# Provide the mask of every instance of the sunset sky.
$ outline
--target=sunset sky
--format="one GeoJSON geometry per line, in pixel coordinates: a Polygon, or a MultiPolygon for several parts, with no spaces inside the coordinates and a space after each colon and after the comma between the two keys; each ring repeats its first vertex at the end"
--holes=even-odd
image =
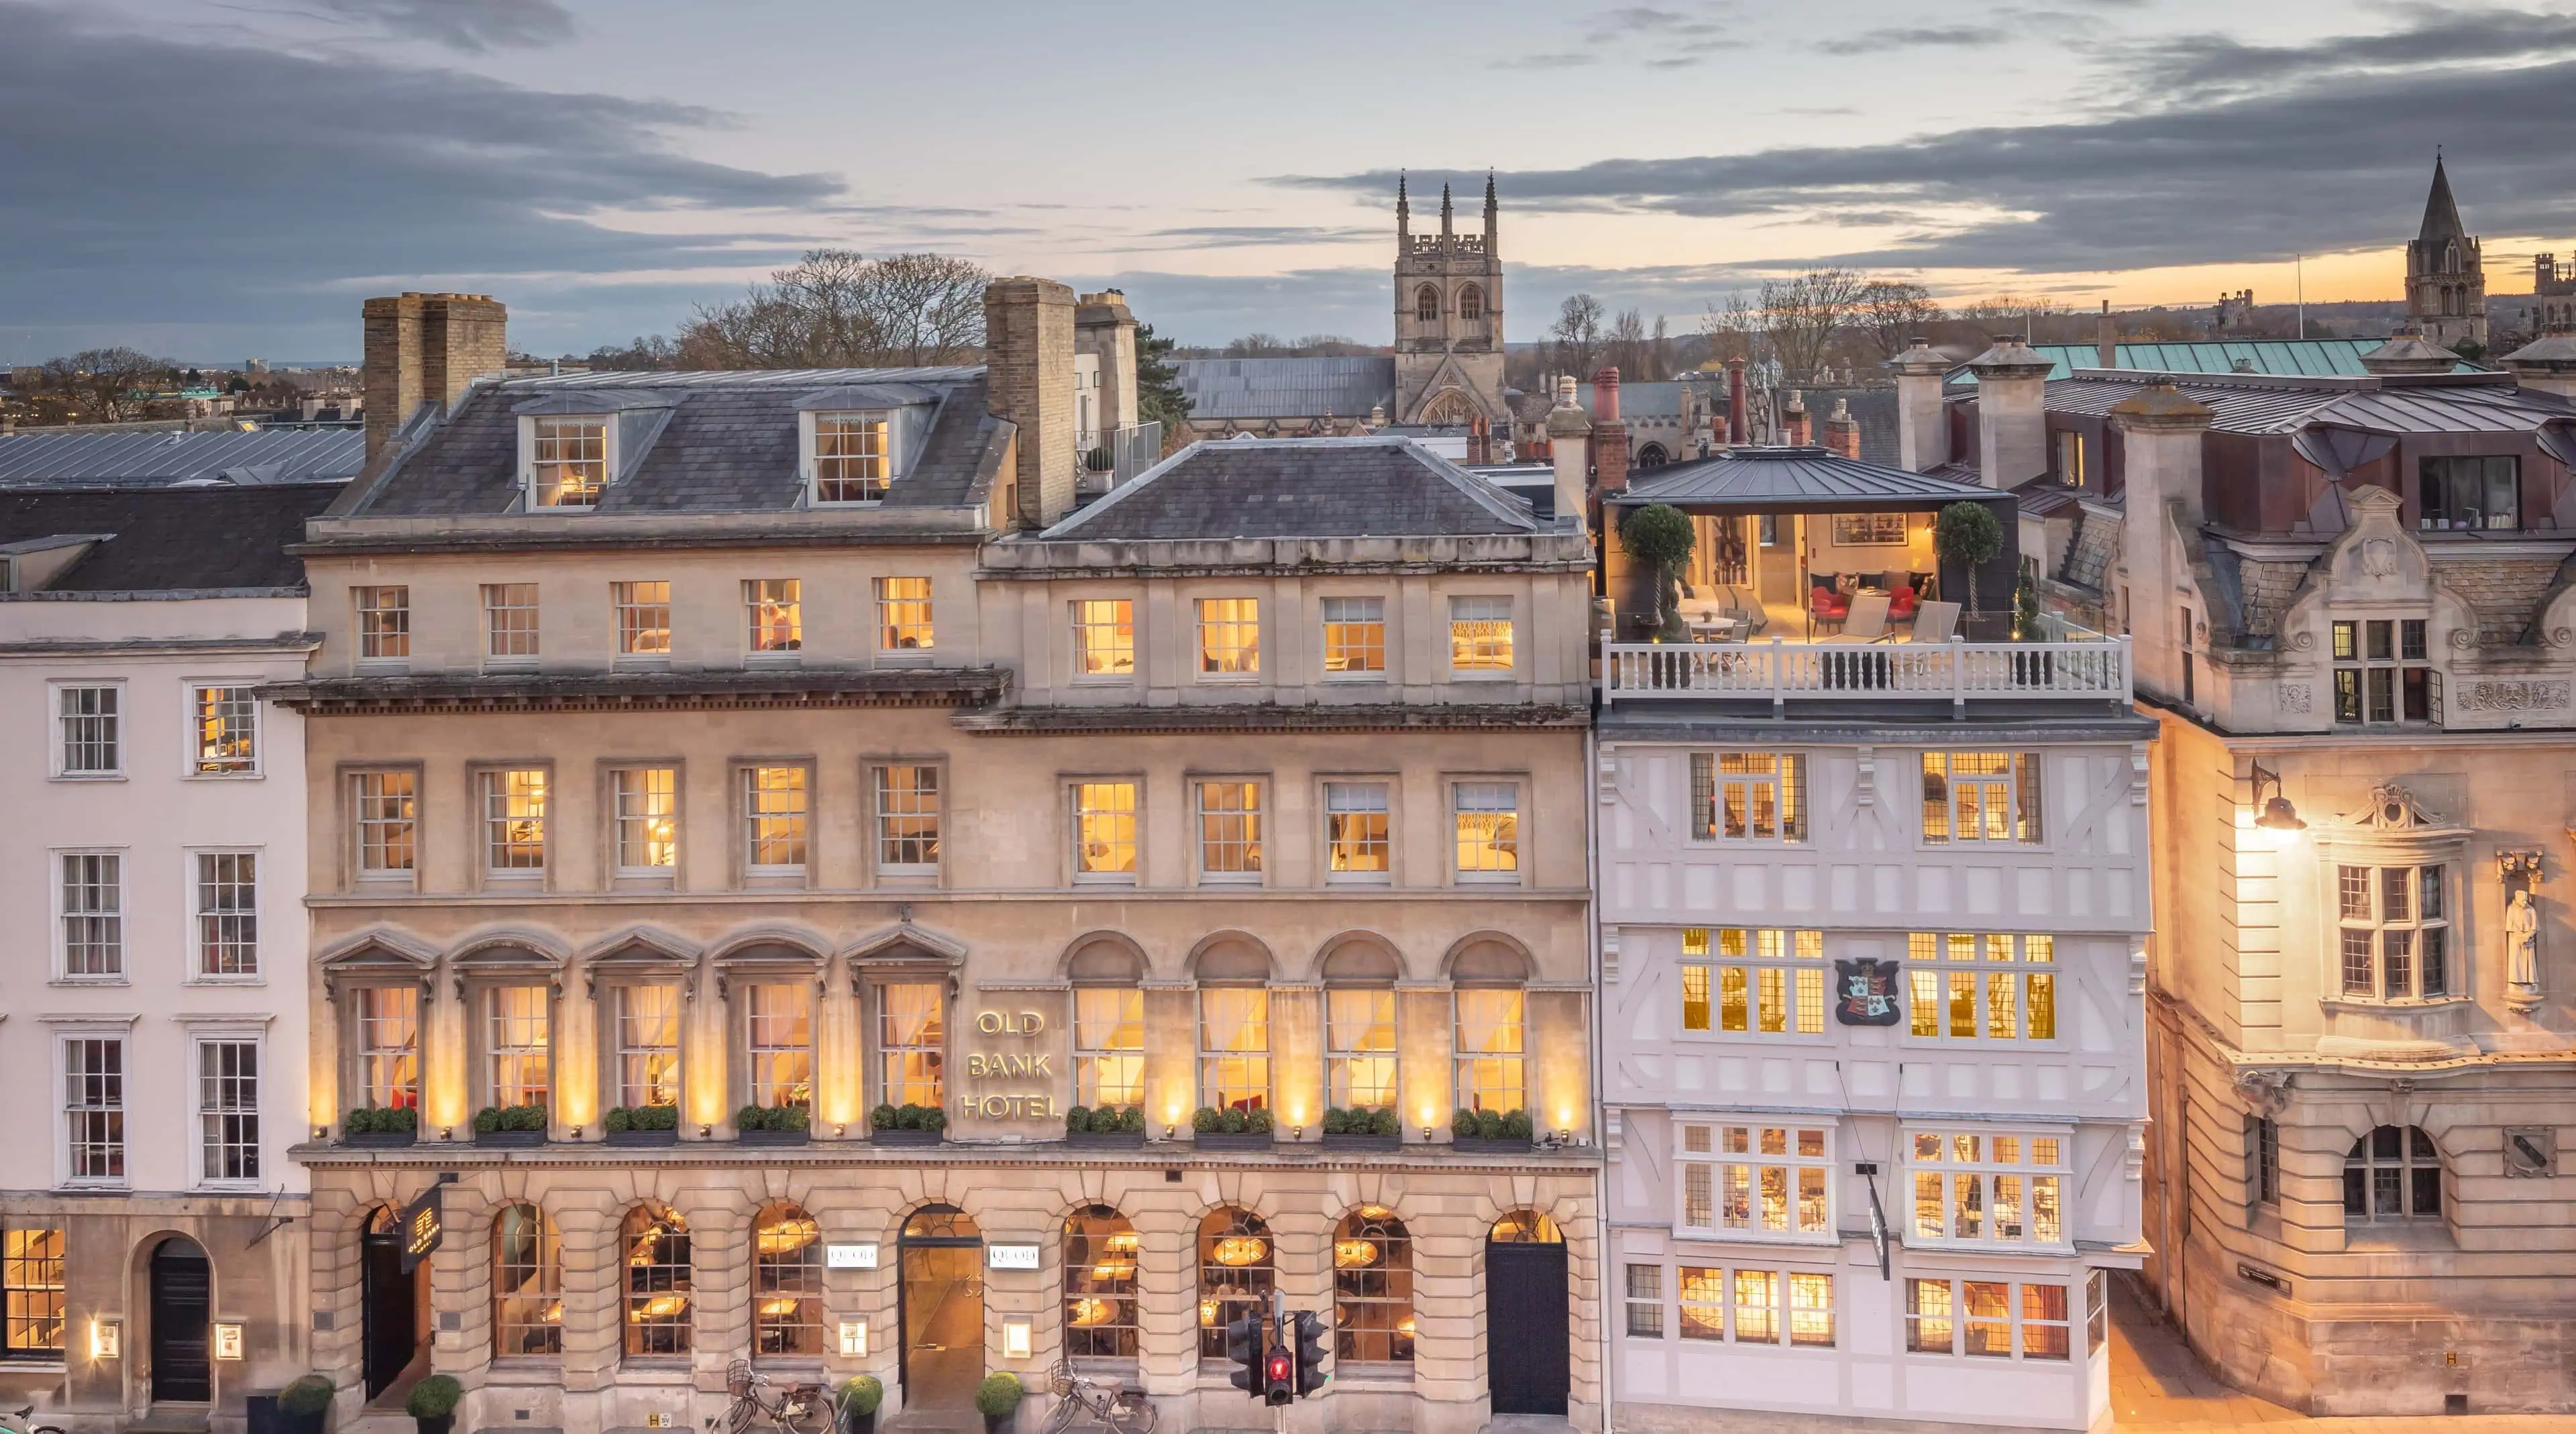
{"type": "Polygon", "coordinates": [[[1468,224],[1487,168],[1503,193],[1508,337],[1539,338],[1561,297],[1581,288],[1689,331],[1710,302],[1815,261],[1916,278],[1946,297],[2044,293],[2073,304],[2205,304],[2222,289],[2286,302],[2301,251],[2308,299],[2393,298],[2438,144],[2497,293],[2527,291],[2532,252],[2576,249],[2576,13],[2558,6],[2079,0],[1934,9],[1892,0],[1680,0],[1604,8],[1413,0],[1406,4],[881,4],[833,0],[1,0],[0,361],[121,342],[195,362],[353,358],[360,298],[407,288],[471,288],[510,303],[514,346],[549,354],[665,331],[810,246],[937,250],[1090,288],[1115,282],[1162,332],[1211,343],[1253,330],[1387,338],[1394,175],[1410,170],[1422,227],[1452,179],[1468,224]]]}

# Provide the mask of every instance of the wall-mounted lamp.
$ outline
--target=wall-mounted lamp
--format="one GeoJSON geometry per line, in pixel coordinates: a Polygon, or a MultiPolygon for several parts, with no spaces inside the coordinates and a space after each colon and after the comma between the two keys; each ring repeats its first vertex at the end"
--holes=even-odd
{"type": "Polygon", "coordinates": [[[1302,1125],[1292,1126],[1292,1141],[1302,1141],[1303,1135],[1303,1129],[1302,1125]]]}
{"type": "Polygon", "coordinates": [[[93,1321],[90,1339],[90,1355],[95,1361],[121,1358],[121,1318],[98,1318],[93,1321]]]}
{"type": "Polygon", "coordinates": [[[1421,1128],[1421,1143],[1431,1143],[1433,1139],[1433,1131],[1431,1126],[1426,1125],[1421,1128]]]}
{"type": "Polygon", "coordinates": [[[1032,1322],[1026,1318],[1006,1318],[1002,1324],[1002,1355],[1009,1359],[1026,1359],[1031,1356],[1032,1344],[1032,1322]]]}
{"type": "Polygon", "coordinates": [[[212,1325],[213,1358],[218,1361],[241,1361],[245,1356],[245,1326],[238,1322],[217,1322],[212,1325]]]}
{"type": "Polygon", "coordinates": [[[583,1140],[583,1126],[575,1125],[568,1128],[568,1139],[575,1141],[583,1140]]]}
{"type": "Polygon", "coordinates": [[[833,1134],[835,1138],[840,1138],[846,1135],[847,1128],[845,1124],[835,1124],[833,1128],[833,1134]]]}
{"type": "Polygon", "coordinates": [[[2258,763],[2252,767],[2253,798],[2260,811],[2254,822],[2257,827],[2270,831],[2286,833],[2302,830],[2308,825],[2297,815],[2294,805],[2284,795],[2280,775],[2263,767],[2258,763]],[[2262,796],[2267,782],[2273,794],[2267,802],[2262,796]]]}
{"type": "Polygon", "coordinates": [[[839,1323],[839,1352],[843,1357],[864,1358],[868,1353],[868,1322],[846,1320],[839,1323]]]}

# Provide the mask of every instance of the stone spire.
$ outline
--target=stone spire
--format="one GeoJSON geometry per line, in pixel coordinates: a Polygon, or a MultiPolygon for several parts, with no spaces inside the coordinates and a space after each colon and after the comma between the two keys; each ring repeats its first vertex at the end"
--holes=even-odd
{"type": "Polygon", "coordinates": [[[2437,150],[2437,159],[2418,239],[2419,243],[2451,240],[2467,236],[2450,188],[2442,159],[2437,150]]]}
{"type": "Polygon", "coordinates": [[[1409,203],[1405,173],[1400,170],[1397,215],[1399,238],[1399,255],[1409,251],[1409,203]]]}
{"type": "Polygon", "coordinates": [[[1494,174],[1490,169],[1485,190],[1483,220],[1486,249],[1488,254],[1494,253],[1497,236],[1498,202],[1494,174]]]}
{"type": "Polygon", "coordinates": [[[1441,234],[1444,242],[1453,235],[1453,207],[1450,186],[1444,182],[1441,206],[1441,234]]]}

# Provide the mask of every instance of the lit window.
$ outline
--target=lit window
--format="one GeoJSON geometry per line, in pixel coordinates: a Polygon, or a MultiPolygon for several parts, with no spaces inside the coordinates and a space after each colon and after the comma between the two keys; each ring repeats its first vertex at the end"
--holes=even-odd
{"type": "Polygon", "coordinates": [[[1829,1129],[1814,1127],[1680,1124],[1680,1148],[1676,1155],[1684,1187],[1681,1224],[1685,1230],[1721,1230],[1746,1236],[1820,1240],[1833,1238],[1830,1186],[1834,1168],[1829,1129]]]}
{"type": "Polygon", "coordinates": [[[1392,1109],[1397,1095],[1396,1001],[1392,988],[1334,988],[1326,992],[1326,1045],[1329,1106],[1345,1110],[1392,1109]]]}
{"type": "Polygon", "coordinates": [[[1200,1220],[1197,1247],[1199,1278],[1197,1317],[1200,1359],[1219,1359],[1226,1355],[1227,1327],[1240,1319],[1263,1319],[1272,1305],[1275,1282],[1275,1247],[1271,1232],[1259,1216],[1237,1207],[1218,1207],[1200,1220]]]}
{"type": "Polygon", "coordinates": [[[2395,1001],[2442,998],[2449,994],[2450,961],[2447,866],[2437,864],[2420,866],[2337,866],[2338,936],[2342,994],[2346,999],[2395,1001]]]}
{"type": "Polygon", "coordinates": [[[550,1087],[549,992],[545,986],[517,985],[492,988],[485,993],[488,1040],[486,1077],[488,1104],[498,1107],[547,1107],[550,1087]]]}
{"type": "Polygon", "coordinates": [[[2426,531],[2519,528],[2519,460],[2512,456],[2448,456],[2419,458],[2419,526],[2426,531]]]}
{"type": "Polygon", "coordinates": [[[1910,1240],[1930,1244],[2062,1245],[2069,1239],[2061,1200],[2068,1178],[2070,1152],[2064,1136],[1955,1130],[1909,1132],[1905,1154],[1914,1192],[1910,1240]]]}
{"type": "Polygon", "coordinates": [[[817,1221],[795,1205],[774,1204],[761,1209],[755,1223],[752,1303],[755,1323],[754,1354],[758,1357],[819,1358],[823,1352],[823,1246],[817,1221]]]}
{"type": "Polygon", "coordinates": [[[623,657],[667,658],[671,651],[671,586],[668,581],[613,582],[612,597],[617,626],[618,654],[623,657]]]}
{"type": "Polygon", "coordinates": [[[1628,1337],[1660,1339],[1665,1335],[1661,1286],[1662,1266],[1630,1264],[1625,1267],[1625,1329],[1628,1337]]]}
{"type": "Polygon", "coordinates": [[[815,415],[815,502],[820,503],[860,503],[881,501],[890,484],[892,460],[890,415],[883,413],[823,413],[815,415]]]}
{"type": "Polygon", "coordinates": [[[616,1103],[625,1108],[676,1107],[679,1091],[679,988],[671,984],[627,985],[616,991],[618,1086],[616,1103]]]}
{"type": "Polygon", "coordinates": [[[1137,788],[1132,782],[1078,783],[1074,789],[1075,871],[1078,878],[1133,880],[1137,866],[1137,788]]]}
{"type": "Polygon", "coordinates": [[[1141,1241],[1131,1222],[1108,1205],[1089,1205],[1066,1217],[1063,1234],[1063,1302],[1064,1354],[1071,1359],[1135,1359],[1139,1349],[1138,1273],[1141,1241]]]}
{"type": "Polygon", "coordinates": [[[1910,986],[1909,1034],[1917,1037],[1962,1040],[2054,1040],[2058,1037],[2054,938],[2044,934],[2022,934],[1910,933],[1905,971],[1910,986]]]}
{"type": "Polygon", "coordinates": [[[2070,1359],[2071,1345],[2067,1285],[2024,1283],[2017,1287],[2010,1282],[1911,1278],[1907,1280],[1907,1350],[1916,1353],[2058,1361],[2070,1359]]]}
{"type": "Polygon", "coordinates": [[[549,773],[543,769],[512,769],[481,774],[484,807],[486,870],[497,874],[542,871],[546,862],[546,826],[548,813],[549,773]]]}
{"type": "Polygon", "coordinates": [[[60,730],[60,774],[67,776],[111,776],[121,772],[121,687],[102,685],[98,686],[67,686],[56,689],[60,730]]]}
{"type": "Polygon", "coordinates": [[[502,662],[539,657],[539,608],[538,585],[533,583],[483,584],[481,591],[486,639],[486,658],[502,662]]]}
{"type": "Polygon", "coordinates": [[[1831,1348],[1835,1344],[1833,1275],[1769,1269],[1682,1266],[1679,1270],[1680,1336],[1685,1339],[1778,1345],[1785,1341],[1793,1346],[1831,1348]]]}
{"type": "Polygon", "coordinates": [[[621,1226],[624,1280],[624,1353],[630,1357],[686,1357],[693,1346],[691,1244],[686,1224],[673,1210],[647,1203],[628,1212],[621,1226]]]}
{"type": "Polygon", "coordinates": [[[1514,663],[1514,635],[1510,597],[1454,597],[1449,600],[1450,618],[1451,666],[1453,672],[1510,672],[1514,663]]]}
{"type": "Polygon", "coordinates": [[[750,767],[742,770],[745,858],[748,872],[759,875],[802,874],[807,862],[808,814],[807,770],[802,766],[750,767]]]}
{"type": "Polygon", "coordinates": [[[515,1204],[505,1207],[495,1219],[493,1250],[493,1354],[503,1357],[560,1357],[562,1323],[560,1238],[552,1221],[535,1205],[515,1204]]]}
{"type": "Polygon", "coordinates": [[[1827,982],[1822,931],[1692,927],[1683,932],[1683,959],[1680,966],[1682,1030],[1774,1035],[1819,1035],[1824,1031],[1827,982]]]}
{"type": "Polygon", "coordinates": [[[259,1054],[256,1042],[240,1040],[206,1040],[198,1043],[198,1107],[203,1178],[209,1182],[256,1181],[261,1177],[259,1104],[259,1054]]]}
{"type": "Polygon", "coordinates": [[[197,952],[197,973],[203,977],[247,977],[259,974],[257,854],[249,852],[201,852],[196,854],[192,900],[197,952]]]}
{"type": "Polygon", "coordinates": [[[1122,1108],[1140,1105],[1143,1095],[1143,991],[1133,988],[1085,987],[1075,990],[1075,1104],[1090,1108],[1122,1108]]]}
{"type": "Polygon", "coordinates": [[[895,983],[880,987],[879,1055],[880,1063],[880,1102],[897,1106],[939,1107],[944,1100],[944,1045],[943,994],[939,985],[927,983],[895,983]]]}
{"type": "Polygon", "coordinates": [[[1381,882],[1387,879],[1391,861],[1389,785],[1382,782],[1335,782],[1325,784],[1329,880],[1381,882]]]}
{"type": "Polygon", "coordinates": [[[600,418],[540,418],[533,419],[533,507],[592,507],[607,482],[607,424],[600,418]]]}
{"type": "Polygon", "coordinates": [[[886,651],[929,649],[935,647],[934,636],[931,580],[926,577],[890,577],[875,579],[880,649],[886,651]]]}
{"type": "Polygon", "coordinates": [[[1374,597],[1327,598],[1321,601],[1324,639],[1324,670],[1329,674],[1347,675],[1384,673],[1386,667],[1384,601],[1374,597]]]}
{"type": "Polygon", "coordinates": [[[61,854],[61,913],[64,975],[69,978],[117,978],[123,976],[122,859],[119,853],[78,852],[61,854]]]}
{"type": "Polygon", "coordinates": [[[1258,876],[1262,870],[1261,817],[1261,784],[1248,781],[1198,783],[1201,875],[1220,879],[1258,876]]]}
{"type": "Polygon", "coordinates": [[[779,982],[752,984],[745,988],[745,1042],[749,1103],[769,1110],[811,1104],[812,1054],[811,986],[779,982]]]}
{"type": "Polygon", "coordinates": [[[2442,1169],[2439,1151],[2422,1128],[2379,1126],[2351,1146],[2343,1170],[2343,1207],[2347,1225],[2439,1220],[2443,1212],[2442,1169]]]}
{"type": "Polygon", "coordinates": [[[409,658],[410,618],[407,586],[367,586],[354,589],[358,623],[359,657],[362,661],[400,661],[409,658]]]}
{"type": "Polygon", "coordinates": [[[5,1292],[5,1344],[0,1344],[0,1357],[12,1360],[60,1361],[65,1351],[66,1307],[66,1277],[63,1230],[58,1227],[29,1227],[13,1224],[0,1234],[0,1292],[5,1292]]]}
{"type": "Polygon", "coordinates": [[[666,874],[676,867],[676,770],[668,768],[617,769],[612,775],[617,867],[622,874],[666,874]]]}
{"type": "Polygon", "coordinates": [[[1699,840],[1742,840],[1804,842],[1807,834],[1805,756],[1797,754],[1722,752],[1691,755],[1693,837],[1699,840]]]}
{"type": "Polygon", "coordinates": [[[1410,1366],[1415,1356],[1414,1284],[1409,1230],[1392,1212],[1380,1206],[1364,1206],[1342,1220],[1333,1237],[1335,1369],[1351,1364],[1410,1366]]]}
{"type": "Polygon", "coordinates": [[[1453,785],[1456,872],[1464,879],[1515,880],[1521,864],[1518,831],[1517,785],[1511,783],[1463,782],[1453,785]]]}
{"type": "Polygon", "coordinates": [[[250,687],[225,685],[200,685],[191,689],[196,735],[193,768],[199,774],[234,774],[255,772],[258,768],[258,702],[250,687]]]}
{"type": "Polygon", "coordinates": [[[925,765],[886,765],[875,769],[880,872],[885,874],[914,875],[935,873],[940,857],[941,796],[938,768],[925,765]]]}
{"type": "Polygon", "coordinates": [[[1131,676],[1135,670],[1133,606],[1130,600],[1082,600],[1071,604],[1076,677],[1131,676]]]}
{"type": "Polygon", "coordinates": [[[2335,689],[2335,721],[2350,724],[2379,724],[2441,721],[2442,675],[2428,665],[2428,621],[2421,619],[2335,621],[2331,625],[2331,651],[2335,689]]]}
{"type": "Polygon", "coordinates": [[[356,990],[355,1016],[356,1083],[362,1109],[408,1109],[418,1107],[419,1069],[418,986],[367,986],[356,990]]]}
{"type": "Polygon", "coordinates": [[[801,650],[801,580],[795,579],[744,580],[742,587],[748,625],[748,649],[755,654],[793,653],[801,650]]]}
{"type": "Polygon", "coordinates": [[[1523,1061],[1524,1041],[1523,992],[1509,989],[1462,989],[1455,992],[1456,1102],[1458,1110],[1504,1113],[1525,1110],[1523,1061]]]}
{"type": "Polygon", "coordinates": [[[1270,1082],[1267,989],[1258,988],[1209,988],[1200,990],[1202,1051],[1200,1078],[1202,1104],[1218,1109],[1255,1110],[1267,1108],[1270,1082]]]}
{"type": "Polygon", "coordinates": [[[1965,752],[1955,753],[1926,752],[1923,757],[1923,841],[1934,844],[1977,841],[2035,843],[2042,841],[2040,760],[2036,753],[1965,752]]]}
{"type": "Polygon", "coordinates": [[[1199,637],[1199,672],[1209,675],[1250,675],[1260,671],[1258,600],[1250,598],[1216,598],[1197,601],[1199,637]]]}
{"type": "Polygon", "coordinates": [[[70,1179],[75,1182],[112,1183],[125,1179],[125,1142],[123,1088],[123,1041],[113,1038],[72,1038],[62,1042],[65,1059],[65,1107],[70,1179]]]}
{"type": "Polygon", "coordinates": [[[416,858],[416,775],[409,772],[361,772],[352,777],[357,863],[361,876],[406,875],[414,869],[416,858]]]}

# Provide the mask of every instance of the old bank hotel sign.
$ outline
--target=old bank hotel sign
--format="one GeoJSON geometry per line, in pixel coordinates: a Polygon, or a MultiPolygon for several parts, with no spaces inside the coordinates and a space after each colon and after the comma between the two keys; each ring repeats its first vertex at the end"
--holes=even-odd
{"type": "Polygon", "coordinates": [[[1039,1010],[990,1007],[976,1011],[973,1025],[984,1048],[965,1055],[963,1104],[973,1115],[988,1121],[1036,1121],[1061,1120],[1064,1107],[1057,1099],[1056,1080],[1047,1014],[1039,1010]]]}

